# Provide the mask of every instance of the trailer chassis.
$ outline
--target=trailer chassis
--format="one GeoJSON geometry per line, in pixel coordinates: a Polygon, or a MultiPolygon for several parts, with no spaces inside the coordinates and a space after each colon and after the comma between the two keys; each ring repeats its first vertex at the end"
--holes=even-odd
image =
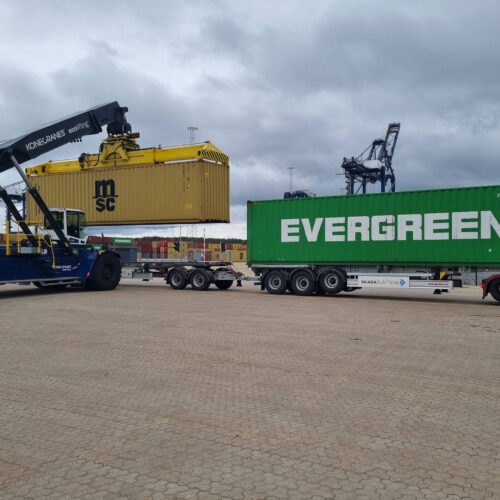
{"type": "MultiPolygon", "coordinates": [[[[332,295],[364,288],[393,289],[401,290],[410,289],[430,289],[436,294],[451,292],[456,287],[460,287],[464,284],[472,284],[464,278],[463,273],[479,270],[474,267],[452,267],[420,266],[397,267],[389,266],[348,266],[259,264],[255,265],[248,264],[256,276],[246,276],[235,270],[230,262],[222,261],[198,261],[163,259],[141,259],[136,262],[122,262],[122,278],[140,279],[148,281],[156,277],[163,278],[172,289],[184,289],[188,285],[197,290],[207,290],[212,283],[219,289],[228,289],[235,282],[242,287],[242,281],[249,281],[272,294],[281,294],[289,291],[297,295],[325,294],[332,295]]],[[[483,299],[489,294],[500,303],[500,269],[492,269],[493,274],[482,282],[483,299]]]]}
{"type": "Polygon", "coordinates": [[[235,281],[240,288],[242,286],[241,281],[249,278],[244,276],[233,268],[231,263],[226,261],[204,261],[169,259],[151,259],[142,259],[132,262],[122,262],[122,278],[137,279],[148,281],[157,277],[165,279],[166,283],[174,289],[184,289],[189,284],[193,289],[201,291],[206,290],[212,284],[221,289],[229,289],[235,281]]]}
{"type": "MultiPolygon", "coordinates": [[[[382,266],[328,266],[264,264],[251,266],[254,273],[258,277],[261,290],[266,290],[272,294],[280,294],[288,290],[298,295],[309,295],[313,293],[334,295],[343,292],[350,292],[362,288],[403,289],[429,289],[438,294],[452,291],[456,287],[460,287],[464,284],[471,284],[463,277],[463,273],[479,270],[475,267],[462,267],[412,266],[404,267],[382,266]]],[[[490,292],[494,299],[500,302],[500,269],[490,269],[489,272],[497,273],[484,280],[482,284],[484,299],[490,292]]]]}

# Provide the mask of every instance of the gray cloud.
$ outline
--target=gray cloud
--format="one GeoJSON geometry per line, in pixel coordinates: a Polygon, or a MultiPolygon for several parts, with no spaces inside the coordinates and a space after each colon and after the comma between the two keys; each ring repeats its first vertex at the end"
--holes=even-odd
{"type": "MultiPolygon", "coordinates": [[[[137,7],[133,2],[122,2],[118,13],[113,6],[92,1],[79,4],[48,2],[42,12],[33,1],[10,5],[0,14],[5,28],[0,36],[4,55],[0,75],[0,137],[8,137],[48,121],[114,98],[130,108],[129,120],[142,133],[141,146],[181,144],[188,141],[187,125],[197,125],[199,140],[210,140],[230,156],[232,163],[231,195],[234,221],[243,224],[246,199],[281,197],[288,186],[288,166],[295,167],[295,188],[310,188],[319,195],[340,194],[345,181],[339,176],[342,157],[358,154],[375,138],[383,135],[390,120],[403,123],[394,160],[399,190],[490,184],[499,183],[498,162],[500,90],[496,48],[499,44],[497,24],[500,6],[491,0],[475,4],[461,0],[437,2],[372,1],[254,2],[249,6],[228,1],[154,2],[137,7]],[[21,18],[25,21],[20,33],[15,20],[21,18]]],[[[66,146],[48,156],[54,160],[96,150],[101,138],[87,138],[80,144],[66,146]]]]}

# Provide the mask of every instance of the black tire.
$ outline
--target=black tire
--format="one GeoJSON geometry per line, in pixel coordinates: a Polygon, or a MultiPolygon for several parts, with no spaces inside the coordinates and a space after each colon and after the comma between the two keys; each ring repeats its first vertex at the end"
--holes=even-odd
{"type": "Polygon", "coordinates": [[[306,271],[298,271],[291,276],[290,285],[293,293],[304,296],[311,295],[314,291],[316,286],[314,278],[312,274],[306,271]]]}
{"type": "Polygon", "coordinates": [[[119,257],[109,251],[99,256],[94,266],[93,277],[86,281],[85,288],[98,291],[111,290],[115,289],[120,281],[121,275],[121,263],[119,257]]]}
{"type": "Polygon", "coordinates": [[[172,289],[178,290],[183,289],[187,286],[188,282],[188,276],[186,270],[183,268],[173,268],[168,274],[167,278],[167,282],[172,289]]]}
{"type": "Polygon", "coordinates": [[[318,280],[321,290],[326,294],[332,295],[341,292],[345,287],[345,280],[343,274],[339,271],[334,269],[330,269],[325,271],[320,275],[318,280]]]}
{"type": "MultiPolygon", "coordinates": [[[[221,290],[225,290],[230,288],[233,284],[233,280],[215,280],[214,283],[217,288],[221,290]]],[[[216,271],[226,271],[226,269],[222,268],[217,268],[216,271]]]]}
{"type": "Polygon", "coordinates": [[[500,279],[496,279],[491,282],[490,287],[490,293],[495,300],[499,302],[500,302],[500,279]]]}
{"type": "Polygon", "coordinates": [[[193,290],[204,291],[208,289],[210,285],[210,278],[208,272],[204,269],[197,269],[191,273],[189,281],[193,290]]]}
{"type": "Polygon", "coordinates": [[[274,270],[267,273],[264,280],[264,284],[267,291],[271,294],[282,294],[286,291],[287,285],[287,280],[285,274],[278,270],[274,270]]]}
{"type": "Polygon", "coordinates": [[[216,287],[221,290],[226,290],[230,288],[232,286],[233,282],[232,280],[217,280],[214,282],[216,287]]]}

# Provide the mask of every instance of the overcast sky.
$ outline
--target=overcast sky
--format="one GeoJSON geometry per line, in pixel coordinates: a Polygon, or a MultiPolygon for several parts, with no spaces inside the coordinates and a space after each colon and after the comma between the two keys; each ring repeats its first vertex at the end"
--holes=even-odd
{"type": "MultiPolygon", "coordinates": [[[[140,147],[188,143],[188,125],[198,126],[197,141],[210,140],[231,158],[231,225],[206,226],[207,236],[245,236],[246,200],[280,198],[288,187],[288,167],[295,167],[294,188],[309,188],[318,195],[341,194],[345,184],[340,167],[343,157],[357,155],[375,139],[384,135],[389,121],[401,121],[401,130],[393,162],[398,190],[500,184],[500,81],[499,38],[500,3],[493,0],[416,0],[211,1],[79,1],[38,1],[3,2],[1,11],[0,138],[10,138],[36,126],[112,99],[129,108],[128,119],[141,134],[140,147]]],[[[95,153],[104,134],[59,149],[31,164],[77,156],[82,152],[95,153]]],[[[137,227],[108,229],[107,234],[178,234],[179,229],[137,227]]],[[[18,180],[11,171],[0,178],[3,185],[18,180]]]]}

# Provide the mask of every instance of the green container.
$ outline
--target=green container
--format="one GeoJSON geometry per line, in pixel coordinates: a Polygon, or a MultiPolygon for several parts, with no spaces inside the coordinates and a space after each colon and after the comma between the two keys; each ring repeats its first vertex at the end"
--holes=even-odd
{"type": "Polygon", "coordinates": [[[260,201],[248,201],[248,260],[252,265],[275,264],[400,265],[423,265],[500,267],[500,185],[492,186],[374,194],[260,201]]]}
{"type": "Polygon", "coordinates": [[[117,245],[134,245],[134,239],[132,238],[117,237],[113,237],[112,240],[112,244],[117,245]]]}

